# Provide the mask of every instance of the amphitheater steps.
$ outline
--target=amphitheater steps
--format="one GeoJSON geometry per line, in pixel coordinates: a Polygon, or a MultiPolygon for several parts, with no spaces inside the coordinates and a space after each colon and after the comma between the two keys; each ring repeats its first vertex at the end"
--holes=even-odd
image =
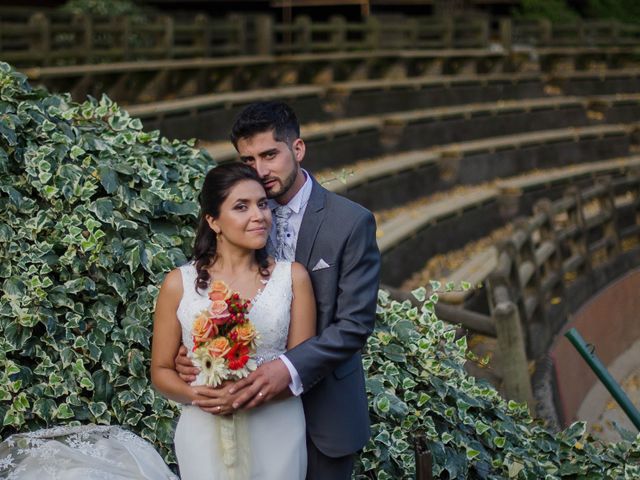
{"type": "Polygon", "coordinates": [[[303,124],[328,121],[333,119],[386,114],[407,111],[477,103],[479,97],[486,103],[517,99],[522,100],[568,95],[593,96],[597,90],[600,96],[636,92],[640,90],[639,70],[618,72],[609,72],[605,75],[590,74],[551,76],[536,74],[516,74],[509,76],[502,74],[450,76],[391,80],[371,80],[356,82],[338,82],[327,86],[309,85],[258,89],[231,93],[217,93],[129,106],[130,113],[142,119],[147,129],[158,129],[173,138],[190,138],[194,137],[213,142],[227,138],[229,126],[241,109],[249,103],[262,99],[279,99],[287,102],[294,108],[303,124]]]}
{"type": "MultiPolygon", "coordinates": [[[[629,149],[630,137],[633,127],[625,125],[600,125],[591,127],[556,129],[552,130],[501,136],[388,155],[369,161],[356,163],[344,169],[349,173],[344,182],[334,180],[325,185],[330,189],[365,205],[372,210],[386,209],[424,195],[448,189],[457,184],[476,184],[499,177],[516,175],[521,171],[562,166],[560,155],[592,150],[591,159],[598,160],[615,155],[626,155],[629,149]]],[[[329,169],[318,173],[323,177],[330,178],[334,176],[329,169]]]]}
{"type": "MultiPolygon", "coordinates": [[[[307,167],[314,171],[330,168],[343,167],[359,160],[376,157],[386,153],[398,152],[450,142],[463,142],[475,139],[491,137],[503,133],[515,133],[553,128],[577,127],[596,124],[606,121],[610,123],[632,121],[640,116],[640,95],[625,94],[594,97],[587,99],[579,97],[562,97],[493,102],[365,116],[348,118],[341,120],[303,125],[302,134],[309,147],[306,162],[307,167]]],[[[227,142],[216,142],[202,141],[201,145],[219,162],[229,161],[236,157],[227,142]]]]}
{"type": "MultiPolygon", "coordinates": [[[[413,274],[429,267],[426,262],[436,256],[464,247],[470,240],[480,238],[505,225],[519,214],[531,213],[521,205],[515,208],[509,204],[509,197],[517,190],[521,190],[520,198],[527,197],[526,205],[530,205],[539,197],[558,197],[570,185],[587,183],[592,178],[605,175],[620,175],[640,168],[640,156],[631,156],[595,162],[528,174],[512,178],[502,179],[486,185],[461,189],[455,194],[433,201],[426,200],[410,209],[397,206],[395,215],[387,215],[385,220],[378,225],[378,242],[383,258],[382,283],[393,286],[400,285],[413,274]],[[412,271],[406,270],[411,264],[417,267],[412,271]]],[[[478,266],[461,266],[463,271],[451,273],[444,281],[456,281],[465,275],[464,269],[475,272],[473,282],[480,282],[479,272],[486,274],[491,271],[488,254],[484,254],[484,260],[474,262],[483,265],[482,269],[478,266]]],[[[467,294],[461,294],[456,302],[465,301],[467,294]]],[[[379,212],[378,216],[384,216],[384,212],[379,212]]],[[[453,296],[448,300],[454,302],[453,296]]]]}

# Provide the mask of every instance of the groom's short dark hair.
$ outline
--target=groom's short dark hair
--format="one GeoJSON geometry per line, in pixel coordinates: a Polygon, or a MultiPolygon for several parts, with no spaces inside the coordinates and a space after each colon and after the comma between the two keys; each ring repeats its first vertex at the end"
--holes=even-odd
{"type": "Polygon", "coordinates": [[[300,136],[300,129],[298,120],[293,110],[286,103],[278,101],[266,101],[253,103],[248,106],[239,114],[234,123],[231,130],[230,138],[234,146],[237,148],[237,142],[243,138],[249,138],[256,134],[270,131],[274,131],[274,138],[278,141],[282,141],[290,144],[300,136]]]}

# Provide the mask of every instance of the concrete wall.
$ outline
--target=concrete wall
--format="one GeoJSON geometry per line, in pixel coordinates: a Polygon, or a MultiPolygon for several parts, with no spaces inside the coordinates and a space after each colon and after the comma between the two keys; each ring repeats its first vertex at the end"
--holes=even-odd
{"type": "MultiPolygon", "coordinates": [[[[583,401],[598,379],[575,349],[563,335],[568,330],[574,326],[588,343],[595,345],[596,353],[606,366],[612,365],[615,360],[626,352],[640,337],[640,269],[636,269],[610,284],[593,297],[571,317],[549,352],[555,369],[555,381],[557,389],[557,405],[562,423],[566,425],[581,418],[577,418],[577,413],[583,401]]],[[[640,364],[640,359],[635,360],[640,364]]]]}

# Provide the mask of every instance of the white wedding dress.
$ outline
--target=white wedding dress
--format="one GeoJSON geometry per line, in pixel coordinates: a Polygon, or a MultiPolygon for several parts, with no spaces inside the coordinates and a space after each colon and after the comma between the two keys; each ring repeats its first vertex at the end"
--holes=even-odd
{"type": "MultiPolygon", "coordinates": [[[[301,399],[297,397],[290,397],[284,400],[275,400],[254,409],[234,414],[238,430],[246,433],[237,437],[237,463],[247,467],[230,470],[225,466],[219,432],[221,421],[229,421],[190,405],[184,405],[175,433],[175,448],[182,480],[303,480],[306,474],[306,439],[304,414],[301,399]],[[248,438],[249,442],[242,442],[241,438],[248,438]]],[[[269,280],[253,300],[249,317],[259,333],[256,355],[258,364],[277,358],[286,350],[292,295],[291,262],[277,262],[269,280]]],[[[180,267],[183,284],[183,295],[177,313],[182,329],[182,342],[191,353],[193,346],[191,331],[192,323],[200,311],[209,307],[210,302],[206,291],[200,292],[194,287],[197,275],[193,262],[180,267]]],[[[194,384],[202,384],[201,378],[197,378],[194,384]]]]}
{"type": "Polygon", "coordinates": [[[0,479],[7,480],[179,480],[169,469],[153,446],[136,435],[117,426],[84,425],[73,427],[62,426],[30,432],[12,435],[0,443],[0,479]]]}

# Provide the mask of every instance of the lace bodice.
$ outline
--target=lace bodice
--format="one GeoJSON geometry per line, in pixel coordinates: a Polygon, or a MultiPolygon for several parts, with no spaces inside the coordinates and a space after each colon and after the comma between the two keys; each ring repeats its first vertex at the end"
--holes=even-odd
{"type": "MultiPolygon", "coordinates": [[[[292,297],[291,262],[277,262],[268,281],[253,299],[249,317],[250,321],[254,324],[258,332],[258,338],[255,358],[258,364],[275,359],[285,352],[290,319],[290,310],[292,297]]],[[[177,315],[182,329],[182,342],[190,353],[194,347],[191,331],[194,320],[201,311],[210,307],[210,301],[206,291],[198,291],[195,286],[197,275],[195,265],[191,262],[180,267],[183,285],[183,295],[177,311],[177,315]]],[[[201,382],[196,378],[196,384],[201,382]]]]}

